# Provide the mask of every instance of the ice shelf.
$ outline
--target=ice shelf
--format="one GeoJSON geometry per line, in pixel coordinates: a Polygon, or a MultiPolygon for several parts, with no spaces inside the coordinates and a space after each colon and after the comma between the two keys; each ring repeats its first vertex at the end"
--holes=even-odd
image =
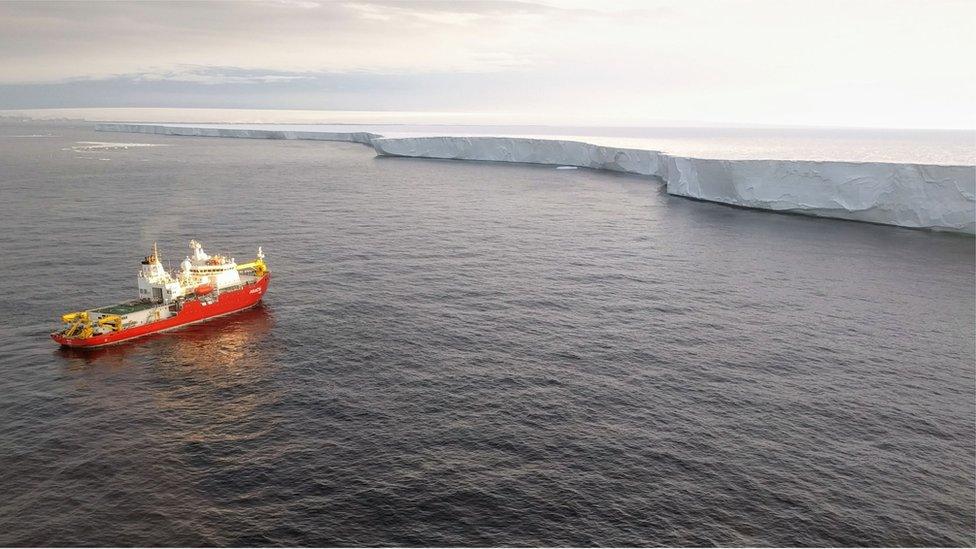
{"type": "Polygon", "coordinates": [[[96,131],[157,134],[182,136],[238,138],[299,140],[339,141],[359,143],[369,145],[372,139],[383,136],[367,132],[334,132],[260,129],[243,127],[239,128],[229,127],[172,125],[117,123],[101,123],[96,125],[96,131]]]}
{"type": "Polygon", "coordinates": [[[701,159],[669,155],[659,151],[601,146],[572,140],[481,136],[431,136],[387,137],[371,132],[348,132],[180,125],[106,123],[97,125],[97,130],[171,135],[271,139],[297,139],[356,142],[372,146],[379,155],[424,158],[527,163],[588,168],[649,176],[663,181],[669,194],[744,207],[919,228],[976,234],[976,166],[956,166],[869,162],[701,159]]]}

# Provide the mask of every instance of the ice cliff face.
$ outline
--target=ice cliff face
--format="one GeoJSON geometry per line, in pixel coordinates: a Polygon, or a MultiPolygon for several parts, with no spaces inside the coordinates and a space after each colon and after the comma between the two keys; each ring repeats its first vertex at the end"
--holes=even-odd
{"type": "Polygon", "coordinates": [[[758,160],[731,161],[668,157],[666,174],[667,190],[671,194],[740,206],[910,227],[939,229],[973,234],[976,230],[976,168],[969,166],[942,166],[909,164],[758,160]]]}
{"type": "Polygon", "coordinates": [[[653,151],[607,147],[569,141],[495,137],[424,137],[420,138],[378,138],[371,141],[375,151],[384,155],[432,158],[516,162],[575,166],[653,176],[664,181],[670,194],[746,207],[920,228],[927,228],[976,233],[976,167],[966,166],[767,160],[716,160],[676,157],[653,151]]]}
{"type": "Polygon", "coordinates": [[[669,194],[745,207],[919,228],[925,228],[976,234],[976,167],[863,162],[764,160],[716,160],[671,156],[657,151],[600,146],[574,141],[508,137],[405,137],[387,138],[368,132],[285,131],[226,127],[201,127],[135,124],[99,124],[97,130],[200,136],[276,139],[305,139],[356,142],[371,145],[379,155],[427,158],[528,163],[600,169],[656,177],[665,183],[669,194]]]}
{"type": "Polygon", "coordinates": [[[367,132],[333,132],[277,130],[225,127],[167,125],[116,123],[102,123],[96,125],[96,130],[101,131],[171,135],[184,136],[267,139],[305,140],[338,141],[362,143],[369,145],[373,138],[381,137],[380,135],[367,132]]]}
{"type": "Polygon", "coordinates": [[[524,138],[496,137],[420,137],[416,138],[377,138],[372,141],[373,148],[382,155],[465,160],[479,160],[573,166],[661,177],[662,172],[661,153],[655,151],[607,147],[572,141],[524,138]]]}

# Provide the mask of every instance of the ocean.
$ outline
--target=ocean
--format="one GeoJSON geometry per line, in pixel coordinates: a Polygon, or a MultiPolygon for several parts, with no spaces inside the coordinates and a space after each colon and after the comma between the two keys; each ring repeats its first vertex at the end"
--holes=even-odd
{"type": "Polygon", "coordinates": [[[0,403],[0,545],[650,546],[655,545],[947,546],[976,545],[976,254],[972,237],[734,208],[670,196],[652,179],[580,169],[377,157],[369,147],[349,143],[201,138],[99,133],[87,121],[0,122],[0,403]],[[175,269],[192,239],[244,261],[262,245],[274,278],[262,307],[99,351],[60,350],[48,336],[62,313],[134,298],[138,263],[154,243],[175,269]]]}

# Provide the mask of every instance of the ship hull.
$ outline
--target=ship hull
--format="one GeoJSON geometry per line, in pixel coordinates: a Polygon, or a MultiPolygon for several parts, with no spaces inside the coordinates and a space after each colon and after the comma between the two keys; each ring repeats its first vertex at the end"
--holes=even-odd
{"type": "Polygon", "coordinates": [[[54,333],[50,336],[62,346],[77,348],[92,348],[115,344],[152,334],[204,321],[250,308],[258,304],[266,293],[269,283],[270,273],[236,291],[221,293],[218,298],[209,304],[199,300],[187,301],[177,314],[165,319],[136,326],[119,331],[85,338],[66,337],[60,333],[54,333]]]}

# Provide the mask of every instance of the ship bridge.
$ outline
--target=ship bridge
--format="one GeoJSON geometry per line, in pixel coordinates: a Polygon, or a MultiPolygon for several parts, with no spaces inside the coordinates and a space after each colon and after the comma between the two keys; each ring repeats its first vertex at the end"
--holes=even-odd
{"type": "Polygon", "coordinates": [[[163,267],[157,246],[154,242],[152,253],[144,258],[137,276],[139,298],[160,303],[167,303],[183,295],[183,288],[181,283],[167,272],[163,267]]]}
{"type": "Polygon", "coordinates": [[[218,290],[241,285],[242,283],[237,264],[233,258],[228,258],[222,255],[210,255],[204,252],[202,245],[197,240],[190,240],[191,255],[186,257],[182,263],[179,277],[186,287],[191,290],[200,285],[207,285],[218,290]]]}

